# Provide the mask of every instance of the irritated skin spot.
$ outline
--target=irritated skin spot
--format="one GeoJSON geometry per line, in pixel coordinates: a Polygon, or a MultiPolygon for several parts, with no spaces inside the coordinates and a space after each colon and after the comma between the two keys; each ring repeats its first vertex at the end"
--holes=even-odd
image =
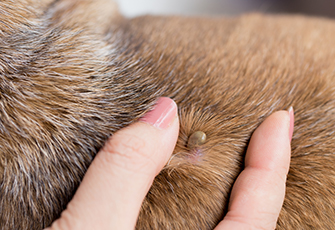
{"type": "Polygon", "coordinates": [[[193,164],[197,164],[201,162],[204,155],[203,149],[200,148],[200,147],[196,147],[191,150],[189,155],[187,156],[187,160],[188,162],[193,164]]]}
{"type": "Polygon", "coordinates": [[[207,138],[205,133],[201,131],[197,131],[195,132],[189,137],[187,145],[188,148],[192,149],[199,146],[204,144],[206,142],[206,138],[207,138]]]}

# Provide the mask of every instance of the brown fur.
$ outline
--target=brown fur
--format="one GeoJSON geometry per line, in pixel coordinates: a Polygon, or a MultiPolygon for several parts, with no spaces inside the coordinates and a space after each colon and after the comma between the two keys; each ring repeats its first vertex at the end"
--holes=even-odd
{"type": "Polygon", "coordinates": [[[332,229],[335,224],[335,168],[334,142],[335,106],[335,22],[331,20],[298,16],[268,16],[252,14],[234,18],[215,19],[147,16],[127,20],[118,14],[113,3],[107,0],[55,1],[6,0],[0,2],[0,229],[41,229],[57,218],[73,195],[95,154],[110,134],[135,121],[147,111],[159,96],[169,96],[178,103],[181,124],[180,135],[174,154],[164,169],[157,177],[143,204],[136,229],[212,229],[224,215],[231,187],[243,165],[243,156],[251,134],[264,118],[276,110],[287,109],[291,104],[295,109],[295,131],[292,142],[292,161],[288,177],[286,197],[276,229],[332,229]],[[197,129],[207,133],[207,143],[200,148],[190,149],[186,147],[188,137],[197,129]]]}

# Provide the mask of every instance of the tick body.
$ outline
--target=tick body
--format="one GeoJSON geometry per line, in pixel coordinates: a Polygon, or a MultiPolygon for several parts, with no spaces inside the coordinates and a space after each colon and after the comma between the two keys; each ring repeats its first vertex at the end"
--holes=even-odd
{"type": "Polygon", "coordinates": [[[195,132],[190,136],[188,140],[187,147],[191,149],[195,147],[197,147],[204,144],[205,143],[207,138],[205,133],[201,131],[197,131],[195,132]]]}

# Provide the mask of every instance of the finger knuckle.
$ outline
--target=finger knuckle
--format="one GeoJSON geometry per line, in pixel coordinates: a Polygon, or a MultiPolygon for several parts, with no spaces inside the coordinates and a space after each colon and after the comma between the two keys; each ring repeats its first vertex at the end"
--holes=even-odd
{"type": "Polygon", "coordinates": [[[146,143],[144,139],[136,135],[130,134],[116,133],[115,135],[111,137],[111,140],[106,143],[105,147],[104,147],[106,152],[112,155],[117,155],[128,158],[131,158],[138,155],[143,155],[146,146],[145,142],[146,143]]]}

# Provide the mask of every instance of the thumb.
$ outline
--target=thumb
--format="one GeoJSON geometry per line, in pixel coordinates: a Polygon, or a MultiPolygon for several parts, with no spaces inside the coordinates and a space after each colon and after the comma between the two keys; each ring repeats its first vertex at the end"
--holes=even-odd
{"type": "Polygon", "coordinates": [[[72,200],[68,205],[66,210],[62,213],[61,218],[54,222],[50,229],[134,229],[139,211],[143,200],[149,189],[155,177],[166,163],[171,155],[176,143],[179,127],[179,123],[177,115],[177,107],[174,101],[168,98],[160,98],[157,103],[154,109],[148,113],[138,122],[117,132],[107,141],[105,145],[97,155],[85,175],[81,184],[72,200]]]}

